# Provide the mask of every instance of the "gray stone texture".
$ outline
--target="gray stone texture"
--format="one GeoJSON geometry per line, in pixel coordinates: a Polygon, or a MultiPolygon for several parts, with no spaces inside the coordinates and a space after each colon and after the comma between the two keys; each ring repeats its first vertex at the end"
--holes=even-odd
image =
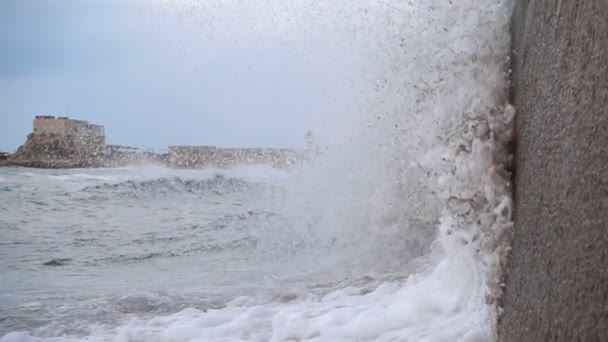
{"type": "Polygon", "coordinates": [[[512,100],[518,111],[515,153],[515,232],[503,302],[504,312],[499,319],[499,336],[501,341],[608,341],[608,0],[517,0],[512,29],[514,41],[512,100]]]}

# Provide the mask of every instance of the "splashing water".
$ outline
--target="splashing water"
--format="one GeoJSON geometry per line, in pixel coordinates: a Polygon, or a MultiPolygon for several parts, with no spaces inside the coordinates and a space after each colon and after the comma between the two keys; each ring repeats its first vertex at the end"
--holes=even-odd
{"type": "Polygon", "coordinates": [[[199,19],[215,12],[214,21],[230,26],[236,20],[250,22],[256,35],[288,38],[296,31],[321,39],[319,45],[332,45],[320,37],[329,31],[339,33],[337,48],[353,53],[348,69],[358,96],[350,118],[339,131],[340,137],[315,161],[289,172],[255,168],[226,171],[123,170],[34,171],[2,170],[1,206],[9,215],[0,219],[6,229],[22,229],[24,236],[12,233],[3,246],[3,299],[6,309],[0,311],[3,341],[22,341],[494,341],[503,263],[508,249],[511,226],[510,161],[509,148],[514,110],[507,102],[510,0],[434,1],[418,2],[290,2],[161,2],[157,7],[188,14],[184,24],[204,26],[199,19]],[[72,239],[75,230],[78,239],[89,239],[86,253],[72,239]],[[245,5],[247,15],[236,18],[231,14],[245,5]],[[49,241],[65,244],[62,251],[49,247],[49,241]],[[26,216],[35,209],[44,213],[35,220],[26,216]],[[254,20],[275,12],[267,24],[254,20]],[[47,289],[48,276],[55,281],[56,289],[47,289]],[[23,289],[24,277],[29,277],[29,292],[23,289]],[[18,201],[27,204],[19,208],[7,204],[18,201]],[[143,277],[149,285],[138,291],[143,277]]]}

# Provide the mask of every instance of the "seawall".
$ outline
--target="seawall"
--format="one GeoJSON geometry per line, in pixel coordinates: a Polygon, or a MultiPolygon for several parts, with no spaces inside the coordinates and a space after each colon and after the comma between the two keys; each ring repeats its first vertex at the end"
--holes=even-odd
{"type": "Polygon", "coordinates": [[[608,0],[517,0],[512,28],[513,38],[513,78],[511,99],[518,111],[516,127],[515,176],[515,232],[503,301],[504,311],[499,320],[499,336],[501,341],[608,341],[608,0]]]}

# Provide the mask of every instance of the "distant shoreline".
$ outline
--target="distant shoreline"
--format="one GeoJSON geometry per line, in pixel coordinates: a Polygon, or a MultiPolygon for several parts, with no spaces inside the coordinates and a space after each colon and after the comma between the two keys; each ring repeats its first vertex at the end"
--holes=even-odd
{"type": "Polygon", "coordinates": [[[136,164],[155,164],[177,169],[229,168],[239,165],[267,165],[278,168],[289,167],[308,159],[311,154],[317,154],[318,150],[313,148],[311,134],[306,136],[308,148],[302,150],[283,148],[233,148],[202,145],[173,145],[162,151],[144,150],[131,146],[106,144],[104,127],[81,120],[44,115],[34,117],[32,133],[28,134],[26,142],[13,154],[1,153],[0,166],[15,166],[51,169],[82,168],[99,168],[118,167],[136,164]]]}

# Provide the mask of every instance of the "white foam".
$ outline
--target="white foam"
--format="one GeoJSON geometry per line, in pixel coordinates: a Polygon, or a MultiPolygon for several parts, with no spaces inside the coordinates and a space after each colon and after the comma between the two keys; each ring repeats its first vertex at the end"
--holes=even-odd
{"type": "MultiPolygon", "coordinates": [[[[386,281],[370,292],[364,288],[346,287],[321,296],[313,295],[290,302],[270,301],[261,304],[254,299],[239,297],[221,309],[203,311],[188,309],[174,314],[152,318],[134,318],[118,327],[90,327],[82,339],[92,341],[281,341],[291,340],[336,341],[491,341],[495,339],[496,312],[495,299],[499,296],[504,258],[508,248],[511,223],[511,203],[508,142],[511,138],[514,109],[506,103],[507,83],[503,69],[509,49],[508,26],[511,8],[510,0],[473,0],[451,1],[430,0],[411,4],[405,2],[368,4],[359,8],[346,1],[327,2],[319,13],[307,7],[308,13],[348,14],[360,21],[351,27],[369,50],[368,74],[378,83],[378,90],[366,96],[370,106],[362,109],[370,128],[350,148],[350,154],[339,148],[325,158],[346,160],[345,164],[330,166],[306,175],[315,179],[298,196],[316,195],[303,200],[325,208],[326,214],[319,231],[343,225],[347,236],[357,223],[367,228],[377,222],[385,221],[396,227],[403,227],[402,218],[434,217],[440,221],[432,256],[404,281],[386,281]]],[[[10,333],[0,341],[39,341],[29,333],[10,333]]],[[[251,171],[229,171],[244,177],[252,176],[251,171]]],[[[70,336],[48,339],[52,341],[70,341],[70,336]]]]}
{"type": "MultiPolygon", "coordinates": [[[[116,329],[98,329],[82,340],[91,341],[275,341],[298,340],[325,341],[389,341],[393,339],[419,341],[458,341],[460,337],[473,332],[488,339],[484,327],[471,312],[488,309],[480,304],[480,272],[478,264],[472,262],[471,255],[459,254],[441,260],[429,274],[410,276],[405,283],[384,283],[371,292],[363,294],[363,288],[348,287],[320,296],[311,295],[305,300],[288,303],[270,303],[248,307],[248,298],[237,298],[222,309],[203,311],[187,309],[169,316],[150,319],[136,319],[116,329]]],[[[28,334],[13,333],[4,337],[1,341],[40,341],[28,334]]],[[[74,339],[58,337],[48,341],[69,341],[74,339]]]]}

